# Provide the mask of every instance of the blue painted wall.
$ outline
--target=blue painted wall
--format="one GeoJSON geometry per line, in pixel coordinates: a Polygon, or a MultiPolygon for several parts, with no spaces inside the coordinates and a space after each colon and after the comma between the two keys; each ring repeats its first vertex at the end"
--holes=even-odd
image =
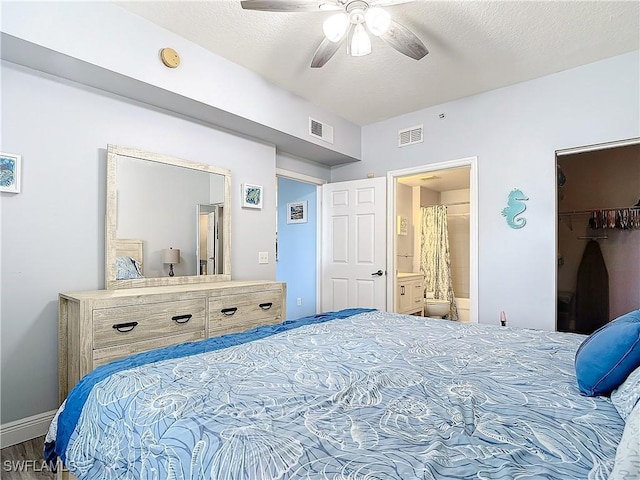
{"type": "Polygon", "coordinates": [[[276,280],[287,282],[287,293],[286,314],[288,320],[316,314],[317,269],[316,257],[317,223],[317,202],[316,185],[278,177],[278,260],[276,266],[276,280]],[[308,201],[307,223],[287,224],[287,203],[308,201]],[[297,305],[297,298],[301,299],[301,306],[297,305]]]}

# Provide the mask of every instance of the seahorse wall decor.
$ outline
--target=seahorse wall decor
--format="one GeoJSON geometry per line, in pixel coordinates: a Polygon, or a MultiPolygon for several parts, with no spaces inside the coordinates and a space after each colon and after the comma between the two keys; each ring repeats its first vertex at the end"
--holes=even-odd
{"type": "Polygon", "coordinates": [[[525,226],[527,220],[523,217],[516,218],[517,216],[522,214],[526,209],[525,201],[529,200],[520,189],[513,189],[508,196],[508,206],[503,209],[501,213],[506,217],[506,220],[509,226],[514,229],[519,229],[525,226]]]}

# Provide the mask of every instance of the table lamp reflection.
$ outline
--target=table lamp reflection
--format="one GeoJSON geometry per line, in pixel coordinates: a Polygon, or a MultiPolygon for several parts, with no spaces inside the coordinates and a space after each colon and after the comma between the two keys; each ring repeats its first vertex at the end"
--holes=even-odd
{"type": "Polygon", "coordinates": [[[169,264],[169,276],[172,277],[176,274],[174,274],[173,265],[180,263],[180,249],[175,249],[171,248],[162,250],[162,260],[164,264],[169,264]]]}

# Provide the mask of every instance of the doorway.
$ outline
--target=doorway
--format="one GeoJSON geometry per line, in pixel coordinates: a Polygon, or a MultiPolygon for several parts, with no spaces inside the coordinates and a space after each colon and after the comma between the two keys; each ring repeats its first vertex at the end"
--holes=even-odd
{"type": "Polygon", "coordinates": [[[429,205],[446,205],[451,259],[451,274],[459,321],[476,323],[478,316],[478,238],[477,215],[477,157],[461,159],[388,172],[389,203],[388,208],[388,271],[392,273],[387,292],[389,310],[396,304],[397,282],[400,274],[421,273],[420,259],[421,255],[421,207],[429,205]],[[409,226],[404,230],[399,227],[405,220],[409,226]]]}
{"type": "Polygon", "coordinates": [[[319,298],[320,272],[319,264],[321,207],[319,187],[327,181],[283,169],[276,169],[277,180],[276,185],[277,222],[276,227],[276,280],[287,283],[286,314],[287,320],[300,318],[318,313],[320,305],[319,298]]]}
{"type": "Polygon", "coordinates": [[[640,308],[640,225],[633,219],[640,218],[640,138],[623,141],[583,147],[556,152],[557,179],[556,183],[558,220],[557,225],[557,315],[556,330],[588,334],[624,313],[640,308]]]}

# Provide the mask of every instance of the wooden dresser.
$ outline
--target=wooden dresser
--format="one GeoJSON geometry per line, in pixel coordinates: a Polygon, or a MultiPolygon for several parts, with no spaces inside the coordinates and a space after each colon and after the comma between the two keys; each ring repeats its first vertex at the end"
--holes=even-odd
{"type": "Polygon", "coordinates": [[[59,341],[58,350],[60,403],[66,398],[68,392],[83,376],[102,364],[136,353],[156,348],[246,330],[260,325],[280,323],[285,320],[286,284],[279,282],[257,281],[230,281],[199,284],[74,292],[59,294],[59,341]]]}

